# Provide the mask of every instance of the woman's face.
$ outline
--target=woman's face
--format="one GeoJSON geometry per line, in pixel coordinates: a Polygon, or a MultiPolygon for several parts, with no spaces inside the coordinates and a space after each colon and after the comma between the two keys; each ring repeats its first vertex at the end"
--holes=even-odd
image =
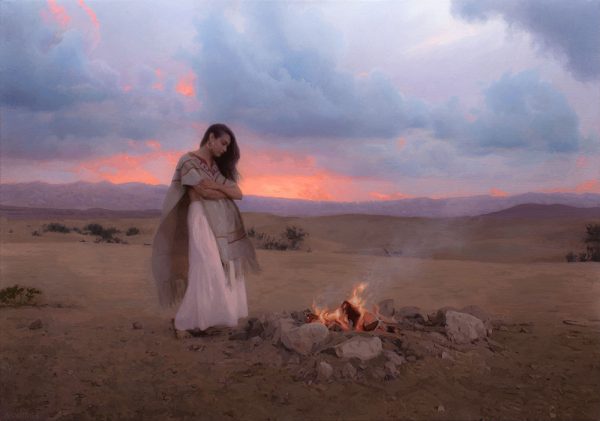
{"type": "Polygon", "coordinates": [[[219,157],[226,152],[231,142],[230,136],[226,133],[225,133],[218,137],[216,137],[211,133],[209,136],[208,146],[210,151],[214,157],[219,157]]]}

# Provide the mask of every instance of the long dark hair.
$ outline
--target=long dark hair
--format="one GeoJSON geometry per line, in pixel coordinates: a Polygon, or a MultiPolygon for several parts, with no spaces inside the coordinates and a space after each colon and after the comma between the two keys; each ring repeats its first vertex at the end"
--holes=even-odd
{"type": "Polygon", "coordinates": [[[237,182],[239,178],[239,174],[236,167],[240,157],[240,153],[235,136],[232,130],[224,124],[218,123],[209,126],[204,135],[200,144],[201,147],[208,142],[209,136],[212,133],[215,138],[220,137],[225,134],[229,135],[231,141],[225,153],[214,159],[223,176],[233,181],[237,182]]]}

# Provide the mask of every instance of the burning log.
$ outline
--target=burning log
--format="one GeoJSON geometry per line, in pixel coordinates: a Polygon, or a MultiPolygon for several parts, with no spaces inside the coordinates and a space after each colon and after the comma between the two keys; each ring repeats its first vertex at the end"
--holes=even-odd
{"type": "Polygon", "coordinates": [[[365,301],[360,295],[367,288],[367,283],[361,283],[353,289],[352,295],[349,299],[342,302],[341,306],[334,311],[323,310],[319,309],[313,303],[313,313],[306,315],[306,322],[309,323],[319,321],[329,328],[345,330],[368,331],[375,330],[379,325],[380,320],[376,307],[372,313],[365,309],[365,301]]]}
{"type": "Polygon", "coordinates": [[[352,327],[356,328],[358,325],[361,315],[360,311],[356,308],[349,302],[348,301],[344,301],[341,306],[342,312],[345,314],[348,321],[352,323],[352,327]]]}

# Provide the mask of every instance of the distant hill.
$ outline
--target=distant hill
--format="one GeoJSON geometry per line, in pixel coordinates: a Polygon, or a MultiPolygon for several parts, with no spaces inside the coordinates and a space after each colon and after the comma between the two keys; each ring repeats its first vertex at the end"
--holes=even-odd
{"type": "MultiPolygon", "coordinates": [[[[364,214],[415,217],[449,217],[472,216],[496,212],[522,204],[557,204],[583,208],[600,207],[600,194],[588,193],[583,194],[561,193],[528,193],[513,196],[495,197],[484,195],[443,199],[417,198],[386,201],[341,202],[297,200],[246,195],[242,201],[237,203],[243,212],[262,212],[285,216],[319,216],[343,214],[364,214]]],[[[114,184],[107,182],[94,183],[80,182],[65,184],[51,184],[40,182],[31,183],[0,184],[0,204],[10,206],[61,209],[84,209],[97,208],[115,210],[143,211],[161,209],[168,186],[137,183],[114,184]]]]}
{"type": "Polygon", "coordinates": [[[600,218],[600,207],[580,208],[571,206],[554,204],[552,205],[528,204],[523,204],[496,212],[480,215],[483,217],[509,219],[522,218],[526,219],[537,218],[549,219],[550,218],[600,218]]]}
{"type": "Polygon", "coordinates": [[[144,211],[132,210],[113,210],[96,208],[88,209],[67,209],[39,208],[23,207],[0,205],[0,216],[6,217],[12,219],[48,219],[52,218],[67,219],[80,219],[101,218],[105,219],[120,218],[156,218],[160,216],[160,210],[148,210],[144,211]]]}

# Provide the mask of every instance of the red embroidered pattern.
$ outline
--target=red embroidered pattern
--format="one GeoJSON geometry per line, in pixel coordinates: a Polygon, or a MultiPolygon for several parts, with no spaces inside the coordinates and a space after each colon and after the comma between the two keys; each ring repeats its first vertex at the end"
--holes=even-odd
{"type": "Polygon", "coordinates": [[[189,153],[190,156],[197,159],[200,163],[200,169],[203,169],[202,170],[213,178],[219,173],[219,169],[216,163],[214,161],[212,168],[210,167],[205,159],[197,155],[189,153]]]}

